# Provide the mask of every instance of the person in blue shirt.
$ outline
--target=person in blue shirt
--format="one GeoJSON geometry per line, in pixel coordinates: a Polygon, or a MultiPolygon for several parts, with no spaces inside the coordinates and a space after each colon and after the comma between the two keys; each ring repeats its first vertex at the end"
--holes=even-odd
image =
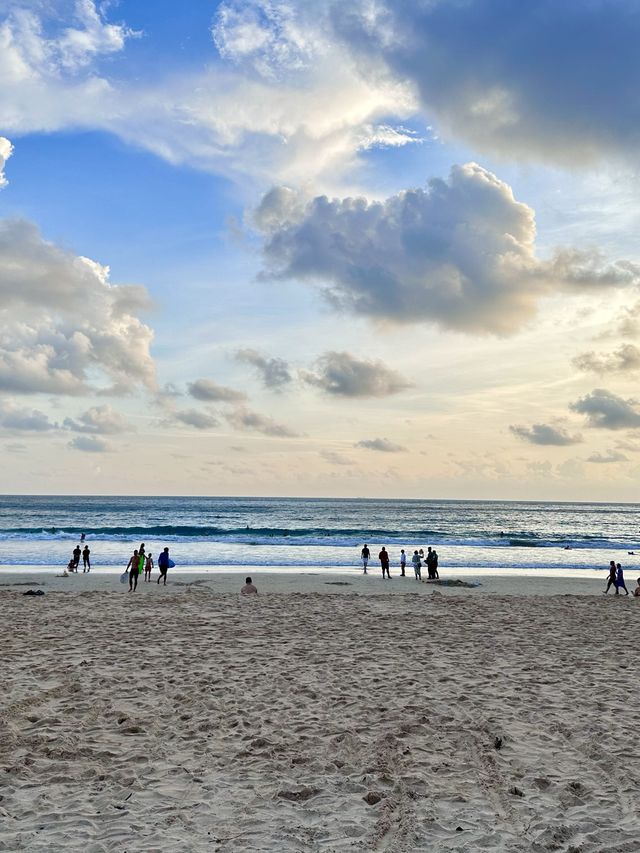
{"type": "Polygon", "coordinates": [[[616,593],[619,594],[619,589],[624,589],[626,595],[629,595],[628,589],[626,587],[623,574],[623,570],[621,564],[617,562],[616,569],[617,569],[616,576],[616,593]]]}

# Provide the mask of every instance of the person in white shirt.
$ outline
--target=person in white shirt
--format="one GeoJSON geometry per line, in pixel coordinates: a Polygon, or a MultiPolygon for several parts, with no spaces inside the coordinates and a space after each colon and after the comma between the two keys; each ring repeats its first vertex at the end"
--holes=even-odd
{"type": "Polygon", "coordinates": [[[421,580],[421,560],[418,552],[416,549],[412,558],[412,562],[414,569],[415,579],[421,580]]]}
{"type": "Polygon", "coordinates": [[[406,554],[404,549],[401,549],[400,558],[401,577],[405,577],[406,559],[406,554]]]}

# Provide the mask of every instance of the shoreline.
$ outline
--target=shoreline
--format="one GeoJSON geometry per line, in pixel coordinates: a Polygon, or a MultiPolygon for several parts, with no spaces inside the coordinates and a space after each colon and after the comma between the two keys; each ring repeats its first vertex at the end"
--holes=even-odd
{"type": "MultiPolygon", "coordinates": [[[[408,572],[405,578],[392,571],[391,582],[382,580],[379,568],[370,569],[367,575],[352,568],[339,569],[299,567],[248,567],[244,566],[206,567],[181,566],[169,570],[167,587],[157,585],[158,573],[155,568],[150,583],[139,577],[136,596],[187,590],[195,587],[214,593],[233,593],[239,590],[245,576],[252,576],[262,595],[321,592],[325,593],[394,596],[407,593],[429,595],[436,591],[443,595],[471,596],[502,595],[520,596],[587,595],[602,596],[608,575],[602,570],[507,569],[499,570],[475,568],[442,570],[441,580],[458,580],[479,584],[473,587],[459,587],[425,581],[419,582],[408,572]]],[[[47,592],[102,592],[121,593],[128,592],[128,584],[118,582],[123,569],[114,567],[97,568],[88,573],[79,572],[63,576],[64,569],[56,566],[39,567],[7,566],[0,568],[0,589],[5,590],[36,586],[47,592]]],[[[631,600],[637,578],[628,576],[626,580],[631,600]]]]}

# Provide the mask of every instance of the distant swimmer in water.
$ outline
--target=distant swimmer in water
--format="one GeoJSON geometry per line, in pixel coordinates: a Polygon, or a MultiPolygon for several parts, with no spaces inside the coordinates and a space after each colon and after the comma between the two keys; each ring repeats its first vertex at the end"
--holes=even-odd
{"type": "Polygon", "coordinates": [[[240,593],[243,595],[257,595],[258,591],[256,587],[253,583],[251,577],[246,577],[244,586],[241,588],[240,593]]]}
{"type": "Polygon", "coordinates": [[[635,552],[633,551],[628,551],[628,555],[635,555],[635,552]]]}
{"type": "Polygon", "coordinates": [[[86,537],[84,532],[83,534],[82,532],[80,539],[81,542],[84,542],[86,537]]]}
{"type": "Polygon", "coordinates": [[[82,551],[83,565],[83,573],[90,572],[90,549],[86,544],[82,551]]]}

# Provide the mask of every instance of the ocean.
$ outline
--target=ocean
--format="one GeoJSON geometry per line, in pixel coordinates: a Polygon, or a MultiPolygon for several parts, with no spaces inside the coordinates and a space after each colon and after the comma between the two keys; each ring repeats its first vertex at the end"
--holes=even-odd
{"type": "Polygon", "coordinates": [[[640,565],[640,504],[408,500],[161,497],[76,497],[0,496],[0,566],[66,565],[83,532],[91,551],[93,568],[124,568],[133,549],[143,542],[155,556],[167,545],[178,567],[276,566],[339,570],[359,568],[359,553],[365,541],[375,556],[384,544],[397,566],[401,547],[408,552],[431,545],[438,551],[441,568],[538,569],[605,569],[612,558],[631,569],[635,561],[640,565]]]}

